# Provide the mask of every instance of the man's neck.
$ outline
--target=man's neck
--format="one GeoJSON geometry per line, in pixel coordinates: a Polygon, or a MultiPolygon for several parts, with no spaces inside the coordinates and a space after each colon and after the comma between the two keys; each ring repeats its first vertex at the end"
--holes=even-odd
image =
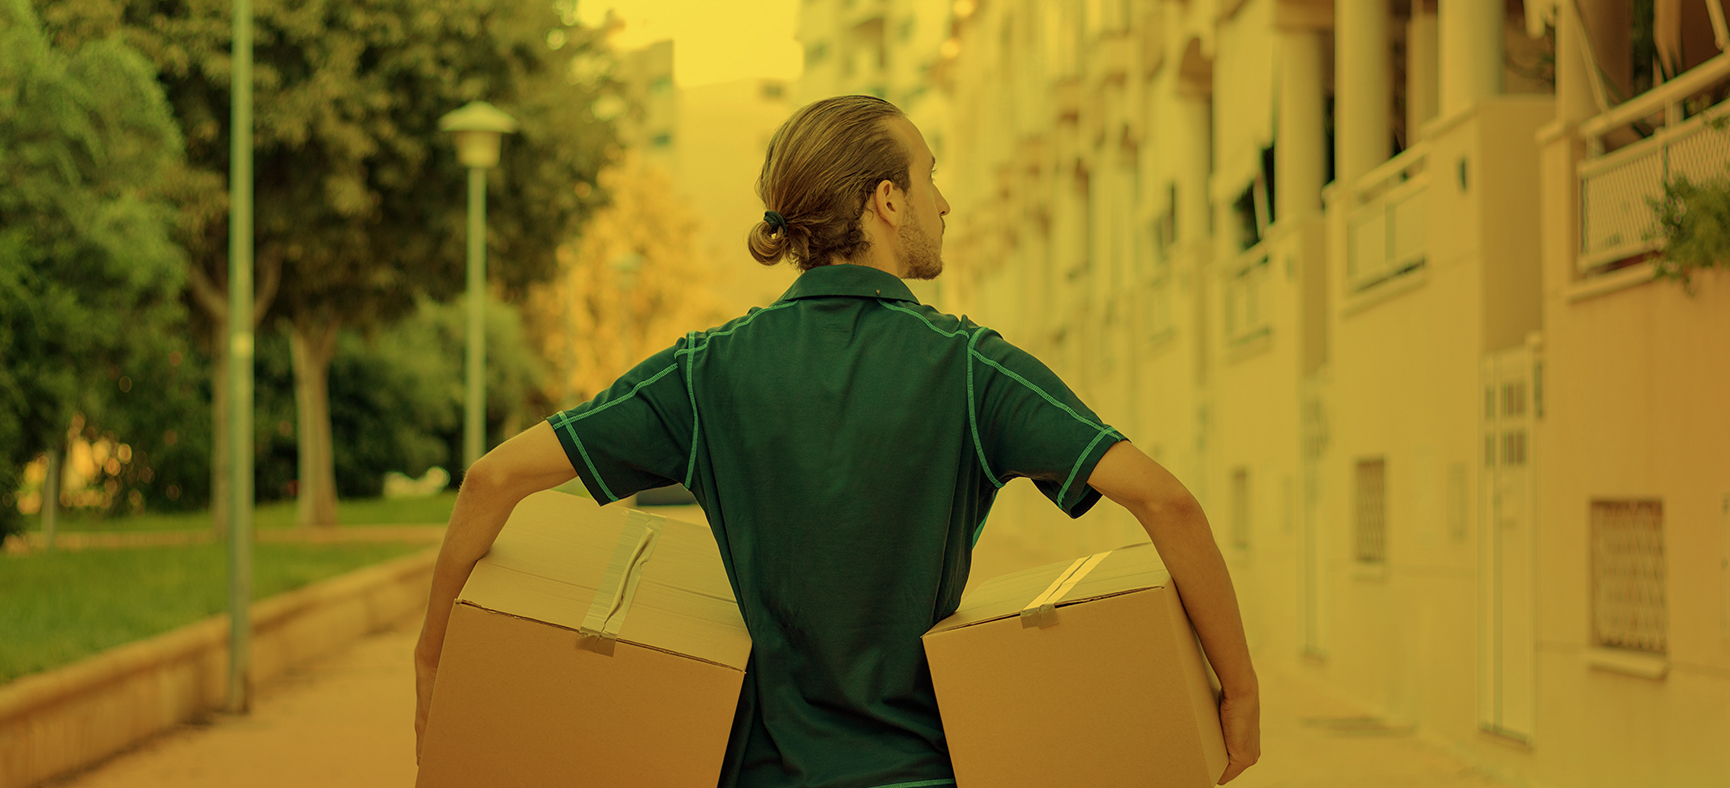
{"type": "Polygon", "coordinates": [[[878,269],[902,279],[905,278],[891,253],[879,253],[887,251],[881,243],[873,243],[867,253],[857,260],[840,260],[835,262],[842,264],[848,264],[878,269]]]}

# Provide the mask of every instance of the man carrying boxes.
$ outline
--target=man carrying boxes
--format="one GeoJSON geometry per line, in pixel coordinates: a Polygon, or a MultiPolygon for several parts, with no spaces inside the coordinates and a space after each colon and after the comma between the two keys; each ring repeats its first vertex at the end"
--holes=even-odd
{"type": "MultiPolygon", "coordinates": [[[[803,273],[780,300],[712,330],[692,333],[646,360],[594,399],[551,417],[484,455],[464,479],[435,572],[425,626],[417,650],[417,737],[425,770],[428,718],[441,725],[433,691],[456,601],[519,501],[576,477],[599,505],[680,481],[702,505],[751,646],[724,751],[710,772],[722,788],[927,788],[969,780],[963,788],[1225,784],[1259,759],[1259,692],[1227,570],[1199,506],[1183,485],[1096,416],[1047,367],[991,330],[920,304],[901,280],[937,277],[946,202],[933,182],[934,157],[916,128],[892,104],[866,95],[816,101],[795,113],[772,138],[757,189],[769,210],[747,238],[752,255],[767,266],[789,255],[803,273]],[[969,651],[998,630],[960,602],[974,548],[998,488],[1024,476],[1070,517],[1080,517],[1104,495],[1131,510],[1147,530],[1164,568],[1135,546],[1055,569],[1031,598],[1013,602],[1023,644],[1004,638],[1005,648],[1048,654],[1044,663],[1011,664],[1020,654],[969,651]],[[1035,706],[991,708],[968,674],[1039,677],[996,689],[1003,694],[1072,690],[1064,704],[1094,704],[1101,735],[992,743],[993,716],[1043,713],[1035,706]],[[1060,781],[1004,781],[969,760],[1005,757],[1013,748],[1067,747],[1060,781]],[[1053,675],[1051,669],[1088,674],[1095,663],[1132,666],[1122,692],[1053,675]],[[1126,698],[1157,707],[1114,717],[1126,698]],[[1135,764],[1117,756],[1137,740],[1146,745],[1135,764]],[[1175,778],[1158,770],[1177,761],[1187,771],[1175,778]],[[1222,694],[1201,679],[1210,664],[1222,694]]],[[[586,588],[568,603],[585,611],[612,592],[586,588]]],[[[604,758],[609,743],[554,739],[604,758]]],[[[630,785],[708,785],[645,775],[630,785]]],[[[1015,594],[1039,580],[1024,578],[999,590],[1015,594]]],[[[627,618],[618,645],[636,640],[627,618]]],[[[1020,729],[1049,732],[1037,719],[1020,729]]]]}

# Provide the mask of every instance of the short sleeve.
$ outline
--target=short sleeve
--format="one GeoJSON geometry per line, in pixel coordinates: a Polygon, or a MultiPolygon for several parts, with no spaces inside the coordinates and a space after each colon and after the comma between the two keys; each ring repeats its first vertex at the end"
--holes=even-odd
{"type": "Polygon", "coordinates": [[[694,421],[693,399],[688,393],[684,369],[691,355],[680,352],[688,340],[682,339],[645,360],[591,400],[547,418],[579,477],[596,502],[611,503],[646,489],[664,486],[687,478],[694,421]]]}
{"type": "Polygon", "coordinates": [[[1098,461],[1123,436],[1097,417],[1049,368],[987,327],[974,329],[969,342],[969,392],[974,410],[975,441],[987,474],[999,485],[1015,477],[1029,477],[1043,494],[1072,518],[1080,517],[1100,499],[1100,494],[1086,483],[1098,461]]]}

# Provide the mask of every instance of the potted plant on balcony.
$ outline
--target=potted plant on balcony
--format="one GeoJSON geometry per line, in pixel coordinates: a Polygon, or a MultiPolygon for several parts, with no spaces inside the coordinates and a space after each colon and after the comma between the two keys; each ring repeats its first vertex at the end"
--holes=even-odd
{"type": "MultiPolygon", "coordinates": [[[[1690,297],[1695,295],[1689,271],[1709,269],[1715,266],[1730,268],[1730,165],[1726,165],[1724,177],[1697,182],[1680,173],[1665,179],[1663,198],[1647,198],[1658,220],[1654,228],[1646,232],[1646,240],[1658,241],[1658,250],[1654,257],[1656,278],[1679,280],[1690,297]]],[[[1730,113],[1707,120],[1707,125],[1718,133],[1730,136],[1730,113]]]]}

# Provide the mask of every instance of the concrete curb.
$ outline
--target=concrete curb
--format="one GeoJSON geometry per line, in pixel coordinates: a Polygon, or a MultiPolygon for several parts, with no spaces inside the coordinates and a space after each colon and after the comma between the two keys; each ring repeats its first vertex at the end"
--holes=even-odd
{"type": "MultiPolygon", "coordinates": [[[[23,678],[0,688],[0,788],[24,788],[94,763],[152,735],[224,705],[227,693],[228,617],[224,613],[143,641],[117,647],[69,666],[23,678]]],[[[251,609],[253,635],[249,681],[253,687],[311,659],[328,654],[424,610],[438,549],[433,548],[256,602],[251,609]]]]}
{"type": "MultiPolygon", "coordinates": [[[[441,542],[446,526],[442,524],[400,525],[274,528],[254,530],[254,540],[265,543],[339,543],[397,541],[412,541],[441,542]]],[[[219,541],[210,530],[177,530],[173,531],[121,532],[73,532],[57,534],[56,550],[77,550],[97,548],[119,548],[202,544],[219,541]]],[[[9,553],[28,553],[46,549],[46,538],[41,532],[33,532],[22,537],[15,535],[7,538],[4,550],[9,553]]]]}

